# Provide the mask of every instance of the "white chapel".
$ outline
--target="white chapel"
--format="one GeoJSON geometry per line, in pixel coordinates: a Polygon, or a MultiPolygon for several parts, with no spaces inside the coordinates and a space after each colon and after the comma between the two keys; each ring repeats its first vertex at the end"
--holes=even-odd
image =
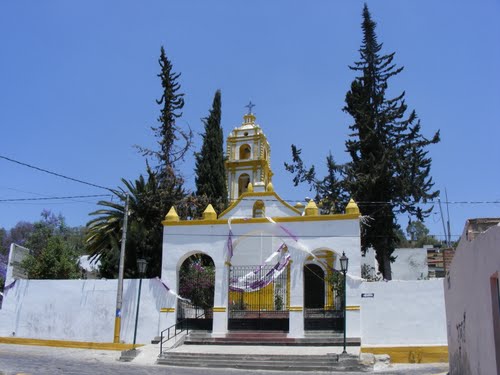
{"type": "MultiPolygon", "coordinates": [[[[344,254],[349,258],[346,303],[347,336],[354,339],[360,337],[360,320],[359,293],[351,289],[352,280],[360,277],[360,212],[353,200],[347,205],[345,214],[321,215],[314,201],[293,206],[282,199],[275,191],[272,182],[271,149],[263,130],[256,122],[256,116],[250,112],[244,115],[242,124],[228,135],[226,169],[230,206],[218,215],[209,204],[201,220],[180,220],[173,206],[163,221],[164,229],[161,279],[174,291],[179,289],[179,271],[183,262],[194,254],[203,254],[211,258],[215,266],[215,286],[212,312],[211,331],[213,337],[223,336],[233,330],[283,330],[291,338],[302,338],[307,330],[332,329],[343,330],[342,299],[334,284],[334,274],[340,270],[339,258],[344,254]]],[[[180,299],[171,298],[164,310],[163,327],[174,325],[179,317],[180,299]]]]}

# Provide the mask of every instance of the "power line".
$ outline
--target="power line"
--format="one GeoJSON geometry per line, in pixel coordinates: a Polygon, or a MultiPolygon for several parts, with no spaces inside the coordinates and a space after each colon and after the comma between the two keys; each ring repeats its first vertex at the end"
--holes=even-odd
{"type": "MultiPolygon", "coordinates": [[[[438,204],[438,201],[417,202],[417,201],[392,202],[390,201],[356,201],[356,205],[389,205],[406,204],[427,205],[431,205],[438,204]]],[[[494,200],[490,201],[441,201],[442,203],[449,204],[500,204],[500,200],[494,200]]],[[[300,203],[305,200],[289,199],[285,199],[281,198],[281,200],[289,203],[293,203],[298,202],[300,203]]],[[[269,201],[276,201],[276,199],[258,199],[264,202],[269,201]]],[[[240,200],[240,198],[231,198],[228,200],[234,202],[240,200]]]]}
{"type": "Polygon", "coordinates": [[[81,180],[63,175],[58,173],[54,172],[38,167],[22,162],[12,159],[2,155],[0,155],[0,158],[20,165],[40,171],[46,173],[62,178],[83,184],[94,187],[110,191],[112,191],[112,189],[99,185],[81,180]]]}
{"type": "Polygon", "coordinates": [[[54,200],[72,199],[79,198],[103,197],[107,197],[111,195],[107,194],[95,194],[93,195],[86,195],[66,196],[48,197],[26,198],[18,198],[0,199],[0,202],[12,202],[31,201],[54,200]]]}

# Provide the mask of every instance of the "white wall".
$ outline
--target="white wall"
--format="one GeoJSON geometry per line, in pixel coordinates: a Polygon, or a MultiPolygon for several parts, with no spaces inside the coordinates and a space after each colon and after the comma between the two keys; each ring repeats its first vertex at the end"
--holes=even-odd
{"type": "MultiPolygon", "coordinates": [[[[19,280],[6,294],[0,314],[0,336],[12,336],[14,332],[16,337],[101,342],[113,342],[116,301],[117,280],[19,280]]],[[[161,322],[160,309],[169,303],[168,299],[172,298],[157,279],[145,279],[142,284],[141,299],[137,336],[137,343],[149,343],[164,327],[161,322]]],[[[128,343],[133,342],[139,280],[124,280],[121,340],[128,343]]]]}
{"type": "Polygon", "coordinates": [[[469,242],[464,235],[457,248],[447,277],[444,281],[448,336],[450,373],[463,375],[474,374],[497,374],[497,363],[500,353],[500,325],[498,321],[494,324],[493,317],[494,312],[498,315],[500,308],[497,303],[493,304],[493,292],[499,293],[491,283],[491,276],[498,277],[500,270],[500,227],[495,225],[469,242]],[[495,329],[497,333],[497,341],[495,344],[495,329]]]}
{"type": "MultiPolygon", "coordinates": [[[[397,259],[391,264],[392,276],[392,280],[418,280],[428,277],[427,248],[396,248],[392,255],[397,259]]],[[[375,258],[375,251],[371,248],[369,248],[361,259],[362,263],[374,268],[374,273],[378,271],[378,264],[375,258]]]]}
{"type": "Polygon", "coordinates": [[[445,311],[442,279],[432,279],[434,280],[363,282],[360,293],[374,293],[374,298],[361,298],[361,337],[363,346],[420,346],[447,345],[445,311]]]}

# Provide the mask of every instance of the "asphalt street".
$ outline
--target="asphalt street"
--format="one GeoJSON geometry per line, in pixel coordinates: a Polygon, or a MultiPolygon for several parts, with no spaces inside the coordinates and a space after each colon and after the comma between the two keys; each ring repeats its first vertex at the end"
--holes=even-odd
{"type": "MultiPolygon", "coordinates": [[[[131,363],[118,362],[119,352],[94,350],[55,348],[0,344],[0,375],[82,375],[108,374],[143,375],[169,374],[176,375],[226,375],[285,374],[285,372],[228,369],[217,369],[174,367],[155,365],[142,365],[131,363]]],[[[434,365],[394,365],[389,368],[379,369],[372,373],[392,375],[403,374],[426,375],[445,374],[448,368],[444,363],[434,365]]],[[[286,374],[302,375],[311,375],[311,372],[286,372],[286,374]]],[[[368,374],[366,373],[351,373],[353,375],[368,374]]]]}

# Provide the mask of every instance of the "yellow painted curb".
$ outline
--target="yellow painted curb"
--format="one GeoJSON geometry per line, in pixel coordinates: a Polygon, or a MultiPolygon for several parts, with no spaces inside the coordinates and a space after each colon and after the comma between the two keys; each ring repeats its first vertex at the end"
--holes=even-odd
{"type": "Polygon", "coordinates": [[[361,353],[371,353],[376,355],[381,354],[386,354],[390,355],[392,363],[448,363],[448,346],[412,346],[410,347],[361,347],[361,353]]]}
{"type": "Polygon", "coordinates": [[[76,341],[54,340],[33,339],[29,338],[7,337],[0,337],[0,343],[7,344],[29,345],[38,346],[60,347],[73,348],[87,349],[108,350],[118,350],[116,351],[128,350],[139,347],[144,345],[139,344],[133,345],[134,344],[114,343],[108,343],[90,342],[76,341]]]}

